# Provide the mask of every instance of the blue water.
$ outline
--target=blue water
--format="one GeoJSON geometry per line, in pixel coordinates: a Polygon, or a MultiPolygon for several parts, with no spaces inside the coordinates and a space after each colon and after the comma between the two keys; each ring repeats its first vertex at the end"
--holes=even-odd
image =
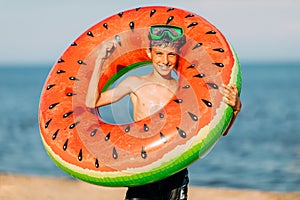
{"type": "MultiPolygon", "coordinates": [[[[242,63],[243,77],[243,89],[241,98],[243,103],[243,108],[228,136],[222,138],[212,151],[204,158],[199,160],[189,167],[191,185],[214,187],[226,187],[254,189],[273,191],[300,191],[300,105],[299,101],[300,93],[300,63],[242,63]]],[[[51,66],[42,65],[34,66],[0,66],[0,111],[1,115],[0,122],[0,173],[15,173],[58,176],[68,176],[54,165],[44,150],[39,133],[37,114],[40,93],[51,66]]]]}

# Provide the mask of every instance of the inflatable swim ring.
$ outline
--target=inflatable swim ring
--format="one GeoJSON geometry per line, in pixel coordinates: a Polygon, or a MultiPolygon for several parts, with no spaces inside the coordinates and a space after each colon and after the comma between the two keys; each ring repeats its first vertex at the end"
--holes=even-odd
{"type": "Polygon", "coordinates": [[[201,157],[219,140],[232,118],[232,108],[223,103],[219,87],[222,83],[227,84],[237,84],[240,92],[241,82],[241,74],[238,59],[233,49],[218,29],[200,16],[180,9],[159,6],[157,7],[144,7],[121,12],[102,21],[89,29],[73,42],[58,60],[49,74],[41,95],[39,111],[39,122],[42,141],[48,154],[59,167],[76,178],[92,183],[105,186],[134,186],[156,181],[176,173],[201,157]],[[145,119],[127,124],[110,124],[103,121],[97,109],[90,109],[85,106],[86,91],[94,68],[97,50],[106,40],[114,39],[119,43],[114,52],[106,61],[102,69],[99,87],[105,90],[115,81],[129,70],[149,64],[145,49],[149,47],[148,35],[149,27],[156,24],[166,24],[180,26],[184,29],[187,41],[180,54],[178,73],[178,91],[164,108],[145,119]]]}

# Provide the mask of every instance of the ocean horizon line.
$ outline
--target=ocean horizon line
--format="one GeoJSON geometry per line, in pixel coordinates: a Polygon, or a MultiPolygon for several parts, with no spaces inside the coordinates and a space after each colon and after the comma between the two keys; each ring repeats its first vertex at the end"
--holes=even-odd
{"type": "MultiPolygon", "coordinates": [[[[50,68],[50,69],[55,65],[57,61],[49,62],[36,62],[32,61],[34,62],[27,62],[21,63],[17,62],[7,63],[0,63],[0,69],[7,68],[41,68],[45,69],[46,68],[50,68]]],[[[300,64],[300,60],[288,60],[290,59],[284,60],[249,60],[247,59],[243,60],[239,59],[240,64],[241,66],[254,65],[252,66],[259,65],[280,65],[288,63],[289,64],[294,65],[298,65],[300,64]]]]}

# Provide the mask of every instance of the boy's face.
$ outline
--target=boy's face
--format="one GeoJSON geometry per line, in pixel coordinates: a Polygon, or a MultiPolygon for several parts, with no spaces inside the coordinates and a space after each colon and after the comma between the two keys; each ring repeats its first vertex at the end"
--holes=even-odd
{"type": "Polygon", "coordinates": [[[147,53],[149,57],[152,61],[154,68],[161,76],[165,76],[171,74],[171,71],[176,67],[178,58],[178,53],[177,48],[176,48],[172,46],[154,46],[150,49],[152,50],[148,50],[147,53]]]}

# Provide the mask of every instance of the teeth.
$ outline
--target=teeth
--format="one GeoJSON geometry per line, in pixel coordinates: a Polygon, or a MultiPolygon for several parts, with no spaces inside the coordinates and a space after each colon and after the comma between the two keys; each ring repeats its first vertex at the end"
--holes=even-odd
{"type": "Polygon", "coordinates": [[[164,65],[160,65],[160,69],[161,68],[165,70],[169,68],[169,67],[164,65]]]}

